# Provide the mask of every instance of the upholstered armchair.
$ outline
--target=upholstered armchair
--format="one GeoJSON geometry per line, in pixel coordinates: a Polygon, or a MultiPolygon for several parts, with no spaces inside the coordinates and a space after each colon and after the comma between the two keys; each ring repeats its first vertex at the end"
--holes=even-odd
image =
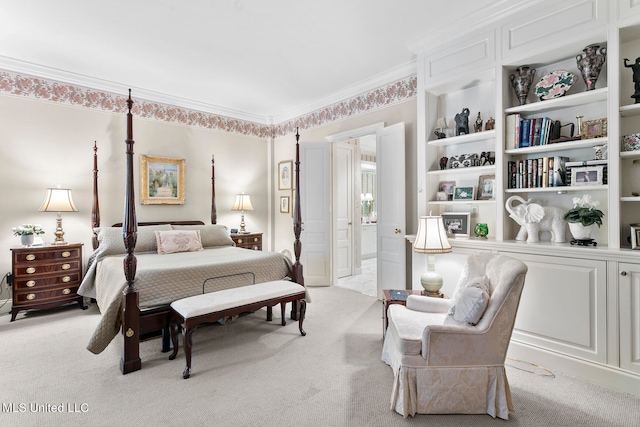
{"type": "Polygon", "coordinates": [[[394,382],[390,407],[404,416],[419,414],[473,414],[486,413],[492,416],[507,419],[509,412],[514,410],[504,364],[527,271],[526,264],[508,256],[484,252],[469,255],[451,300],[415,295],[409,296],[406,306],[394,303],[388,307],[389,324],[385,337],[381,359],[393,368],[394,382]]]}

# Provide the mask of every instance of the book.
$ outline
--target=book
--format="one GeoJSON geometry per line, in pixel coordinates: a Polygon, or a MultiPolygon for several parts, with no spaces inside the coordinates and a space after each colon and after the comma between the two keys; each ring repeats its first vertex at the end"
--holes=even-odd
{"type": "Polygon", "coordinates": [[[522,119],[520,128],[521,130],[520,135],[520,139],[519,148],[523,148],[531,146],[530,145],[530,137],[531,123],[531,119],[522,119]]]}
{"type": "Polygon", "coordinates": [[[547,157],[543,157],[542,160],[542,168],[541,187],[547,187],[549,186],[548,175],[548,166],[549,158],[547,157]]]}
{"type": "Polygon", "coordinates": [[[533,120],[533,136],[531,141],[533,146],[537,146],[541,145],[541,133],[543,118],[536,118],[534,119],[533,120]]]}
{"type": "Polygon", "coordinates": [[[518,148],[518,136],[519,128],[520,114],[512,114],[507,116],[506,120],[505,133],[505,149],[513,149],[518,148]]]}
{"type": "Polygon", "coordinates": [[[539,145],[546,145],[548,142],[548,125],[551,120],[549,117],[543,117],[541,121],[540,130],[540,134],[539,145]]]}
{"type": "Polygon", "coordinates": [[[406,301],[411,292],[406,290],[389,290],[390,296],[392,301],[406,301]]]}

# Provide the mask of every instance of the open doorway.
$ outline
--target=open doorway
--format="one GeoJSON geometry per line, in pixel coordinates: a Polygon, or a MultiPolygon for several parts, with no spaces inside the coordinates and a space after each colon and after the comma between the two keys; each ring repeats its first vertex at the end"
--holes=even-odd
{"type": "MultiPolygon", "coordinates": [[[[347,142],[356,147],[354,152],[356,156],[353,160],[353,191],[348,192],[339,187],[350,184],[350,180],[344,178],[345,170],[334,170],[333,176],[338,182],[336,192],[343,196],[349,194],[349,201],[341,197],[334,199],[336,204],[346,204],[354,207],[352,217],[353,228],[343,231],[338,230],[337,235],[347,235],[351,231],[351,243],[353,251],[353,265],[351,269],[336,267],[336,286],[356,291],[363,294],[373,296],[377,296],[377,213],[376,209],[377,191],[376,168],[376,134],[369,134],[347,142]]],[[[343,266],[346,254],[344,241],[334,241],[334,265],[343,266]]],[[[344,207],[334,206],[339,219],[341,212],[348,212],[344,207]]],[[[334,168],[346,169],[339,160],[334,163],[334,168]]]]}

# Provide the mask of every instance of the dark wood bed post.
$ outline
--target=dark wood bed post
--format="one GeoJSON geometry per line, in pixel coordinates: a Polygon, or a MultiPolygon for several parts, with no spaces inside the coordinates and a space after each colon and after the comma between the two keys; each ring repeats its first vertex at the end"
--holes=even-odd
{"type": "Polygon", "coordinates": [[[98,241],[97,234],[95,231],[96,228],[100,226],[99,199],[98,201],[98,178],[97,155],[97,141],[94,141],[94,145],[93,174],[93,201],[91,215],[91,221],[93,237],[92,238],[92,244],[94,251],[98,246],[98,241]]]}
{"type": "Polygon", "coordinates": [[[137,226],[133,176],[133,148],[134,144],[132,126],[132,115],[131,111],[133,103],[131,96],[131,90],[129,90],[127,121],[126,155],[127,171],[125,197],[125,208],[123,226],[123,236],[126,253],[123,263],[127,287],[124,292],[123,321],[124,344],[120,366],[123,375],[141,369],[141,360],[139,356],[140,328],[139,307],[139,298],[137,290],[134,285],[137,263],[134,253],[137,237],[137,226]]]}
{"type": "Polygon", "coordinates": [[[217,213],[215,199],[215,174],[214,159],[214,155],[212,155],[211,164],[211,177],[212,183],[211,181],[212,192],[211,215],[211,224],[217,224],[217,213]]]}
{"type": "MultiPolygon", "coordinates": [[[[295,172],[294,208],[294,224],[293,228],[295,237],[294,244],[294,249],[295,261],[292,270],[293,280],[297,283],[304,286],[303,266],[300,262],[300,258],[302,247],[300,239],[302,228],[302,221],[300,197],[300,156],[299,135],[298,128],[296,128],[296,149],[295,172]]],[[[291,317],[294,321],[298,319],[300,307],[296,302],[292,303],[291,317]]]]}

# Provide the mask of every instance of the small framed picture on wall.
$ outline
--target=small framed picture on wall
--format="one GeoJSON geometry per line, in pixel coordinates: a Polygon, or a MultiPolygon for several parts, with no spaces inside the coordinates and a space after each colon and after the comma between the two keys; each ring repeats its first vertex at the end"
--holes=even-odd
{"type": "Polygon", "coordinates": [[[278,167],[278,190],[290,190],[293,188],[292,183],[292,175],[293,161],[289,160],[290,161],[283,161],[279,162],[278,167]]]}
{"type": "Polygon", "coordinates": [[[283,213],[289,213],[290,211],[290,197],[288,196],[281,196],[280,199],[280,212],[283,213]]]}

